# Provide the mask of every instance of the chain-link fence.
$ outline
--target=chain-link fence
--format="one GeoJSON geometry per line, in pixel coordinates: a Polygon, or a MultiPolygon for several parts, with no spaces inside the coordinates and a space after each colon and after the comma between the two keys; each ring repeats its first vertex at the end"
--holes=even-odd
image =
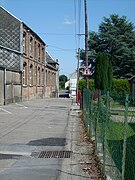
{"type": "Polygon", "coordinates": [[[82,103],[83,117],[89,136],[94,140],[97,153],[100,159],[102,172],[108,179],[119,180],[119,179],[126,180],[134,180],[135,178],[135,120],[135,106],[133,98],[128,95],[122,94],[120,95],[116,94],[112,94],[108,92],[99,91],[95,93],[91,91],[84,89],[82,97],[82,103]]]}

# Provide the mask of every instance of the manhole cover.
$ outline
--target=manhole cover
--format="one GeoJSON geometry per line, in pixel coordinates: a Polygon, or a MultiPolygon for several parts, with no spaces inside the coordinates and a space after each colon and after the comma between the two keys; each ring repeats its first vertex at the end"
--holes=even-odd
{"type": "Polygon", "coordinates": [[[30,155],[33,157],[42,158],[70,158],[71,152],[72,151],[43,151],[39,152],[34,152],[30,155]]]}

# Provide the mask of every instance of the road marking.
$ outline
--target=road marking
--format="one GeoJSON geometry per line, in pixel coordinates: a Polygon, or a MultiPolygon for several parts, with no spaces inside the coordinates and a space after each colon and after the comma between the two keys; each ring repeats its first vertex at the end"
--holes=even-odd
{"type": "Polygon", "coordinates": [[[21,109],[25,108],[29,108],[21,104],[15,103],[17,105],[21,107],[21,109]]]}
{"type": "Polygon", "coordinates": [[[0,110],[1,110],[9,114],[13,114],[12,113],[2,108],[0,108],[0,110]]]}

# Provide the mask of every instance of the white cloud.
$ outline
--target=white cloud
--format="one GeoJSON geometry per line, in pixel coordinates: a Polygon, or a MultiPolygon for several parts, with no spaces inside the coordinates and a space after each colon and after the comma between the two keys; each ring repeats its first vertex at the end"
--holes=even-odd
{"type": "Polygon", "coordinates": [[[64,18],[63,24],[66,25],[71,25],[75,23],[75,21],[74,20],[70,20],[67,16],[66,18],[64,18]]]}

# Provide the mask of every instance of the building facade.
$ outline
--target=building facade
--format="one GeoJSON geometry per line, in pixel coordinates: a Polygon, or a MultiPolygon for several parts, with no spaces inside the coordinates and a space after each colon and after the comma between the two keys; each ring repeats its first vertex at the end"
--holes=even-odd
{"type": "Polygon", "coordinates": [[[36,33],[35,33],[27,26],[23,23],[23,52],[22,56],[23,60],[22,82],[22,96],[23,100],[29,100],[38,97],[43,97],[45,93],[45,44],[36,33]]]}
{"type": "Polygon", "coordinates": [[[2,104],[6,104],[21,100],[22,95],[21,86],[21,74],[20,72],[22,68],[21,66],[22,62],[21,41],[21,33],[22,25],[20,21],[9,13],[4,9],[0,6],[0,105],[2,104]]]}
{"type": "Polygon", "coordinates": [[[46,86],[45,91],[46,97],[58,97],[59,89],[59,83],[58,78],[59,80],[59,67],[58,60],[55,61],[48,53],[47,51],[46,54],[46,71],[45,75],[46,79],[46,86]]]}
{"type": "Polygon", "coordinates": [[[58,88],[58,81],[57,83],[58,75],[58,63],[45,51],[46,45],[42,39],[31,29],[26,25],[4,9],[4,8],[0,7],[0,104],[6,104],[23,100],[28,100],[33,99],[39,97],[48,97],[57,96],[58,88]]]}

